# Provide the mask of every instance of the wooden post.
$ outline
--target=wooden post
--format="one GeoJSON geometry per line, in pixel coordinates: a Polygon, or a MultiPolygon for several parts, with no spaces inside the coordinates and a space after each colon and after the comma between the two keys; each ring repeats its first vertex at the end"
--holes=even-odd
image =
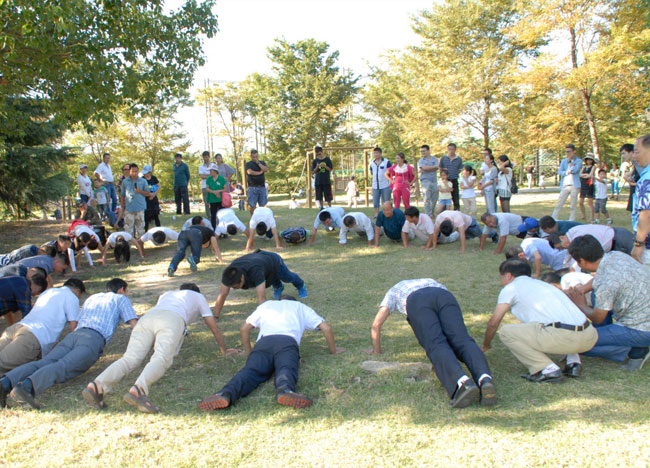
{"type": "Polygon", "coordinates": [[[372,184],[371,182],[369,186],[368,167],[369,162],[368,159],[368,150],[364,150],[364,167],[365,189],[365,199],[366,207],[369,207],[369,195],[368,193],[369,189],[372,190],[372,184]]]}
{"type": "Polygon", "coordinates": [[[311,182],[312,178],[311,165],[312,161],[311,160],[312,151],[308,150],[306,153],[306,160],[307,168],[306,166],[307,174],[306,182],[306,186],[307,208],[313,208],[312,197],[312,187],[311,182]]]}

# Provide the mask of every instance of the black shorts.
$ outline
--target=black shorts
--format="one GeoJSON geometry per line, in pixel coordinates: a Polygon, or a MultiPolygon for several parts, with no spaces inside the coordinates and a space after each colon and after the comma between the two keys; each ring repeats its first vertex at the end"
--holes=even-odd
{"type": "Polygon", "coordinates": [[[331,183],[327,185],[315,185],[316,199],[322,203],[324,195],[326,202],[331,202],[333,198],[332,195],[332,188],[331,183]]]}

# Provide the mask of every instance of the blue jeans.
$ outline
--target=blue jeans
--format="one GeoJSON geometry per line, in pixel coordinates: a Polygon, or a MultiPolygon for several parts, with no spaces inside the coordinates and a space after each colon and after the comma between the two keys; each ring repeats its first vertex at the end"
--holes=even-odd
{"type": "Polygon", "coordinates": [[[597,327],[598,339],[594,348],[583,354],[589,356],[600,357],[614,361],[623,362],[629,354],[634,353],[639,354],[637,348],[644,348],[650,346],[650,332],[645,332],[627,327],[617,324],[611,324],[597,327]]]}
{"type": "Polygon", "coordinates": [[[479,225],[476,219],[472,218],[472,222],[465,232],[466,239],[479,238],[482,234],[482,230],[479,225]]]}
{"type": "Polygon", "coordinates": [[[379,208],[384,203],[391,200],[391,191],[390,186],[382,189],[372,189],[373,203],[374,208],[379,208]]]}
{"type": "Polygon", "coordinates": [[[486,206],[486,211],[488,214],[492,214],[497,212],[495,192],[494,190],[486,190],[484,191],[484,195],[486,206]]]}
{"type": "Polygon", "coordinates": [[[250,207],[258,207],[256,206],[264,207],[267,203],[268,193],[266,187],[259,187],[249,186],[248,189],[248,198],[247,202],[250,207]]]}
{"type": "Polygon", "coordinates": [[[299,360],[299,346],[292,337],[283,335],[269,335],[263,337],[256,343],[243,368],[224,386],[220,392],[230,394],[232,403],[250,393],[261,384],[266,381],[275,373],[274,382],[277,394],[286,390],[295,391],[298,378],[299,360]]]}
{"type": "Polygon", "coordinates": [[[115,224],[116,218],[115,213],[108,208],[108,205],[97,205],[99,214],[108,218],[110,222],[111,226],[115,224]]]}
{"type": "Polygon", "coordinates": [[[189,228],[191,229],[184,230],[179,234],[177,242],[177,251],[170,264],[170,268],[176,271],[178,264],[185,258],[187,246],[191,247],[192,256],[197,264],[199,263],[202,249],[202,236],[200,230],[189,228]]]}
{"type": "Polygon", "coordinates": [[[89,199],[89,196],[84,194],[80,194],[80,199],[85,203],[87,203],[89,199]]]}
{"type": "Polygon", "coordinates": [[[80,328],[69,334],[46,355],[43,359],[25,364],[14,369],[6,374],[13,387],[27,379],[31,380],[34,394],[39,394],[56,383],[65,382],[81,374],[87,370],[100,358],[105,342],[104,337],[97,331],[87,328],[80,328]]]}
{"type": "Polygon", "coordinates": [[[114,212],[117,206],[117,197],[116,193],[115,184],[112,182],[108,183],[104,183],[104,185],[108,192],[108,196],[110,197],[111,203],[111,211],[113,211],[114,212]]]}
{"type": "Polygon", "coordinates": [[[271,252],[266,252],[276,257],[278,264],[278,280],[271,285],[275,289],[279,289],[283,288],[282,283],[292,283],[298,290],[304,286],[304,281],[295,273],[289,270],[282,258],[278,254],[271,252]]]}

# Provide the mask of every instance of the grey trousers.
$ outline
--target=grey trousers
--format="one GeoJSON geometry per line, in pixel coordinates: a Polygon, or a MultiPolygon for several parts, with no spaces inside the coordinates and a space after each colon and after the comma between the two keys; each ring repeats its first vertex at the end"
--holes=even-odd
{"type": "Polygon", "coordinates": [[[437,183],[434,183],[430,181],[421,182],[421,186],[424,193],[424,212],[428,215],[432,217],[434,216],[439,195],[437,183]]]}
{"type": "Polygon", "coordinates": [[[43,359],[22,365],[7,373],[6,376],[14,387],[19,383],[29,378],[32,382],[35,396],[55,384],[65,382],[81,374],[87,370],[100,358],[105,342],[104,337],[97,331],[87,328],[80,328],[69,334],[46,355],[43,359]]]}

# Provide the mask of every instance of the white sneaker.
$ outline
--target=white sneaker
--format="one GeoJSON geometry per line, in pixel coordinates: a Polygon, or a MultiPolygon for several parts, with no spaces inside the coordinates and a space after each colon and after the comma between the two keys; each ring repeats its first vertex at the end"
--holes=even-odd
{"type": "Polygon", "coordinates": [[[594,224],[598,224],[601,222],[597,219],[595,219],[591,222],[594,224]]]}
{"type": "Polygon", "coordinates": [[[607,225],[611,225],[612,224],[612,220],[613,219],[609,218],[607,220],[607,225]]]}

